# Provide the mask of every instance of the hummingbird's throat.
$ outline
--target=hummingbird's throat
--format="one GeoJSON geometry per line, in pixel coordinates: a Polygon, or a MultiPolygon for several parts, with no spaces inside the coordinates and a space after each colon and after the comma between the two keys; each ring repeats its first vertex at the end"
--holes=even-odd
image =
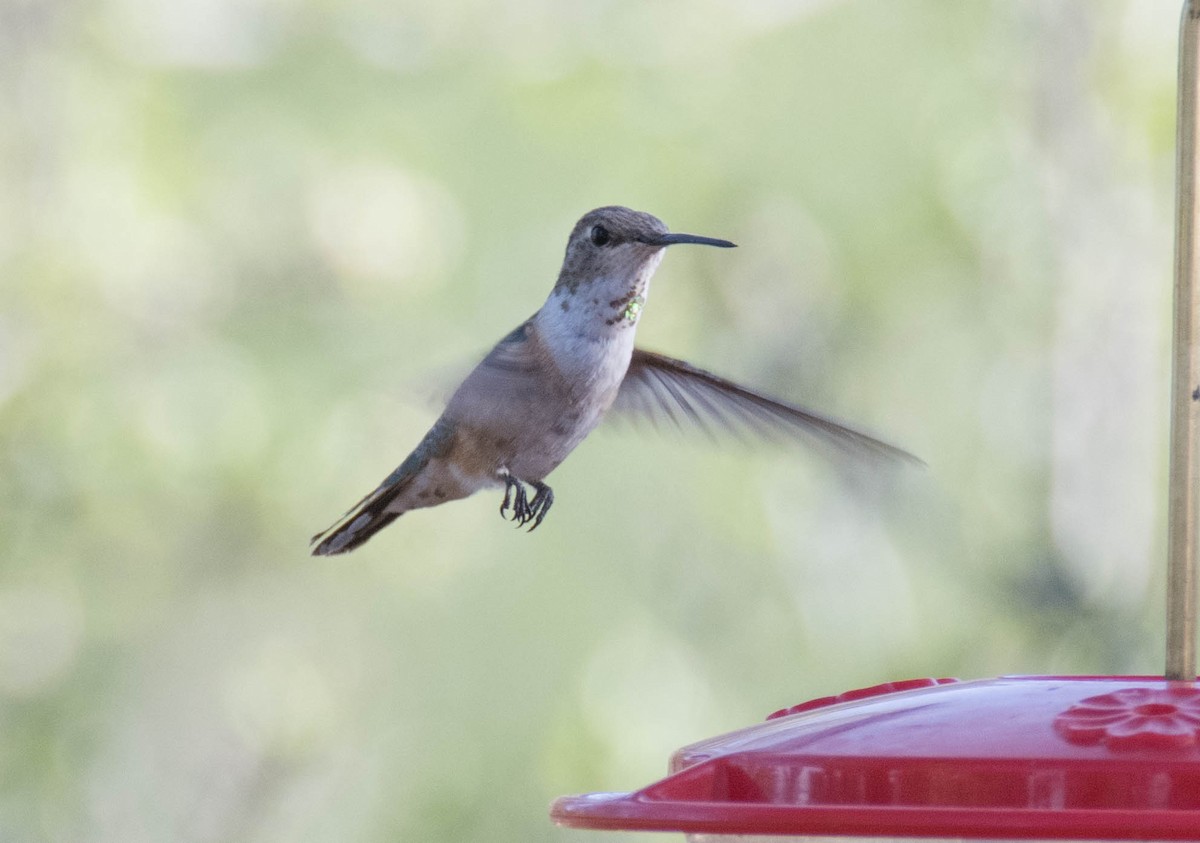
{"type": "Polygon", "coordinates": [[[632,324],[636,323],[645,303],[645,299],[643,295],[639,294],[633,297],[627,304],[622,314],[624,319],[628,322],[632,324]]]}

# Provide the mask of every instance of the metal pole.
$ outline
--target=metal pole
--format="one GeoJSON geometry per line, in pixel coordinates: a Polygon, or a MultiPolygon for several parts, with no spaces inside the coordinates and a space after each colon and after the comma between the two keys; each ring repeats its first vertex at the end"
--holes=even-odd
{"type": "Polygon", "coordinates": [[[1166,678],[1189,681],[1196,679],[1196,617],[1198,538],[1198,484],[1200,480],[1200,448],[1196,440],[1200,429],[1200,339],[1197,335],[1197,323],[1200,318],[1200,251],[1197,199],[1197,186],[1198,86],[1200,79],[1200,0],[1188,0],[1184,4],[1180,28],[1178,76],[1176,234],[1174,294],[1174,323],[1168,527],[1167,630],[1166,678]]]}

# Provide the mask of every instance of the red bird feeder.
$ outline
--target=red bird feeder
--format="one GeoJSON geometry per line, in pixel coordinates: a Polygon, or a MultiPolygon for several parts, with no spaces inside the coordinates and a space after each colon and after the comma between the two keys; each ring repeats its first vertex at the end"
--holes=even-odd
{"type": "Polygon", "coordinates": [[[1200,840],[1200,685],[1196,681],[1196,565],[1200,550],[1200,330],[1200,238],[1197,161],[1200,0],[1187,0],[1182,13],[1179,59],[1176,257],[1167,600],[1167,660],[1165,677],[1019,676],[961,682],[950,679],[921,679],[887,684],[812,701],[773,714],[764,723],[680,749],[673,757],[667,778],[633,793],[598,793],[557,799],[550,814],[561,825],[592,829],[676,831],[705,840],[762,835],[1043,839],[1200,840]]]}

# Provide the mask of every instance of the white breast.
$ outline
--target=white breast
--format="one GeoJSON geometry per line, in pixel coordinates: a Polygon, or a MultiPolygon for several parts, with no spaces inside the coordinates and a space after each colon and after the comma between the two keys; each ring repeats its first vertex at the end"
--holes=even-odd
{"type": "Polygon", "coordinates": [[[634,345],[635,325],[628,323],[612,323],[615,308],[610,303],[612,298],[590,297],[588,292],[582,290],[574,294],[557,291],[553,293],[536,317],[534,323],[540,340],[564,376],[582,389],[614,389],[628,367],[634,345]]]}

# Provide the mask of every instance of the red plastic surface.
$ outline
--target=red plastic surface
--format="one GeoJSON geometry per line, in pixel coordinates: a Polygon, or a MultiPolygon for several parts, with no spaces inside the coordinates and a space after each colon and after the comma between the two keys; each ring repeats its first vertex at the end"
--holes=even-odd
{"type": "Polygon", "coordinates": [[[892,693],[953,683],[960,680],[949,678],[920,678],[884,683],[866,688],[847,691],[839,695],[817,698],[774,712],[767,717],[768,720],[841,703],[892,693]]]}
{"type": "Polygon", "coordinates": [[[670,776],[637,792],[560,797],[551,809],[553,819],[562,825],[613,830],[664,830],[691,833],[1093,839],[1200,839],[1200,686],[1149,677],[1006,677],[979,681],[913,680],[805,703],[774,715],[764,723],[681,749],[673,756],[670,776]]]}

